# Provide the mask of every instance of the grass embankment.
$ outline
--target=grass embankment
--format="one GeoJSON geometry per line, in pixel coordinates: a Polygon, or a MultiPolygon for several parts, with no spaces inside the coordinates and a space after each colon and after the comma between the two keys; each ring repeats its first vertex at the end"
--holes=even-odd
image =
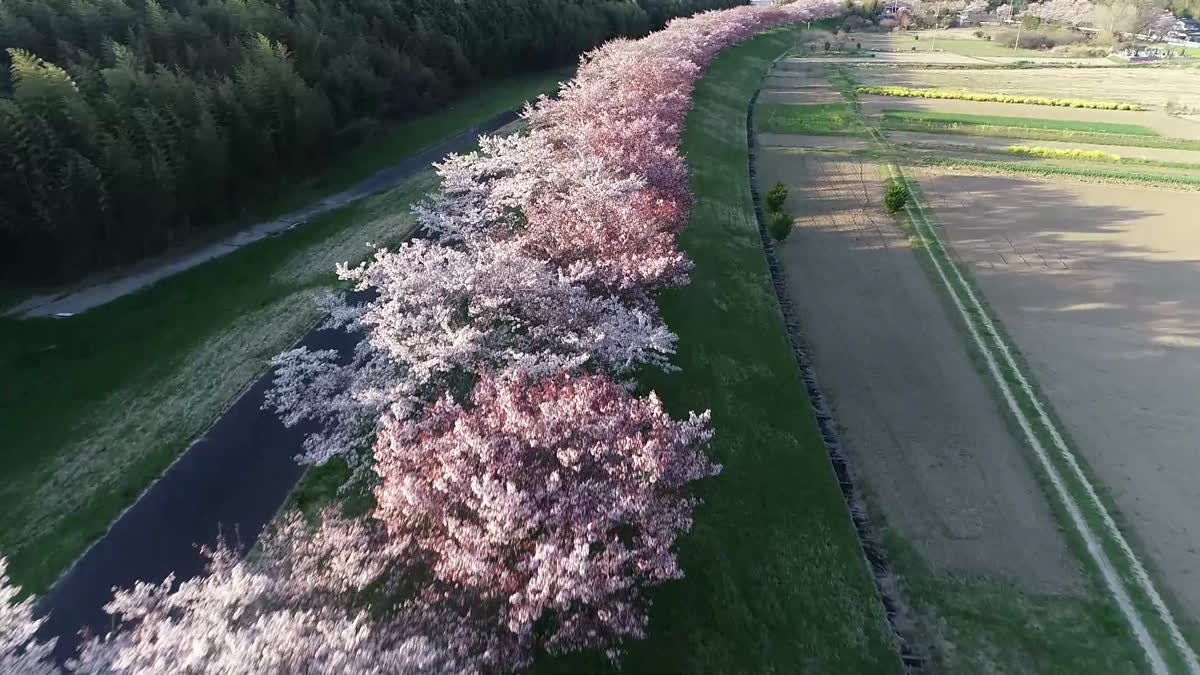
{"type": "MultiPolygon", "coordinates": [[[[711,407],[716,434],[712,452],[725,469],[718,477],[700,483],[704,505],[697,511],[693,531],[680,541],[680,559],[687,576],[656,591],[647,640],[631,643],[622,666],[626,672],[817,672],[870,673],[898,672],[899,661],[857,541],[820,438],[769,279],[749,189],[745,126],[747,103],[772,59],[791,45],[791,33],[776,30],[723,53],[700,82],[682,148],[691,168],[696,204],[680,243],[696,263],[690,286],[665,294],[660,303],[668,325],[681,336],[675,362],[683,371],[646,378],[674,415],[711,407]]],[[[613,671],[598,655],[558,659],[541,664],[540,672],[613,671]]]]}
{"type": "Polygon", "coordinates": [[[814,135],[865,135],[865,129],[861,122],[846,103],[818,104],[806,104],[763,103],[757,107],[756,121],[757,131],[766,132],[814,135]]]}
{"type": "Polygon", "coordinates": [[[858,86],[858,93],[863,94],[900,97],[978,101],[983,102],[1014,103],[1060,107],[1134,111],[1142,110],[1141,106],[1131,103],[1082,99],[1048,97],[971,92],[957,89],[913,88],[894,86],[858,86]]]}
{"type": "MultiPolygon", "coordinates": [[[[433,186],[433,172],[426,171],[394,189],[317,218],[305,226],[255,244],[161,282],[148,289],[68,319],[0,320],[0,460],[6,469],[0,476],[0,553],[8,557],[14,580],[31,592],[41,593],[215,419],[265,367],[267,360],[299,338],[319,316],[306,293],[335,283],[334,264],[366,255],[365,242],[384,243],[409,234],[408,204],[433,186]]],[[[325,173],[324,191],[334,190],[506,110],[564,76],[558,73],[515,80],[460,101],[447,113],[393,127],[385,140],[359,149],[325,173]]]]}

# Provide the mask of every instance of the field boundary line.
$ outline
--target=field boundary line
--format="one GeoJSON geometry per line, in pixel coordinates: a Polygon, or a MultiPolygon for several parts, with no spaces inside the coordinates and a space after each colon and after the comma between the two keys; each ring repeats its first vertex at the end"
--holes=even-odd
{"type": "MultiPolygon", "coordinates": [[[[1200,675],[1200,662],[1178,627],[1172,614],[1151,580],[1148,573],[1131,547],[1085,474],[1075,455],[1070,449],[1012,354],[1006,341],[997,330],[989,314],[982,305],[957,265],[951,264],[955,276],[981,320],[985,330],[995,337],[994,341],[1038,415],[1038,420],[1051,437],[1054,444],[1101,517],[1110,535],[1132,567],[1135,579],[1154,607],[1159,617],[1167,627],[1173,643],[1185,661],[1190,673],[1200,675]]],[[[911,200],[906,209],[911,214],[911,205],[915,204],[917,212],[941,253],[949,259],[949,255],[919,200],[911,200]]],[[[913,194],[911,183],[901,171],[896,171],[909,193],[913,194]]],[[[894,168],[888,163],[889,174],[894,168]]],[[[930,249],[931,260],[935,257],[930,249]]],[[[952,295],[957,293],[951,287],[952,295]]]]}

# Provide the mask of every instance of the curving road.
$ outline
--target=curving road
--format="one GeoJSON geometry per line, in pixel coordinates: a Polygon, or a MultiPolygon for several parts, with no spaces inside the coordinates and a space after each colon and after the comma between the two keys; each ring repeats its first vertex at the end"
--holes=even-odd
{"type": "MultiPolygon", "coordinates": [[[[38,603],[38,614],[49,614],[38,635],[43,639],[58,637],[55,656],[61,661],[70,657],[78,645],[77,633],[83,626],[102,633],[110,624],[103,607],[116,587],[127,587],[138,581],[159,582],[174,571],[177,580],[191,578],[204,570],[199,546],[215,544],[221,532],[238,541],[244,552],[253,545],[262,529],[283,504],[304,472],[293,458],[299,450],[306,428],[285,429],[272,412],[260,409],[273,374],[267,372],[254,382],[199,440],[195,442],[141,498],[112,524],[108,532],[83,554],[38,603]]],[[[470,150],[480,134],[491,133],[518,118],[512,110],[408,158],[344,192],[270,223],[293,222],[297,215],[318,213],[392,186],[449,153],[470,150]]],[[[84,311],[183,270],[175,264],[130,280],[94,287],[44,306],[41,312],[84,311]]],[[[354,337],[341,330],[313,330],[299,343],[314,349],[336,349],[346,356],[354,346],[354,337]]]]}

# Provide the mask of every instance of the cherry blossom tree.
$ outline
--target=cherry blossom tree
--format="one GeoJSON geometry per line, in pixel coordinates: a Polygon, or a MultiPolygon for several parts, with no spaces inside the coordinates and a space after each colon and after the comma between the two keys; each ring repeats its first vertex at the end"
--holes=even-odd
{"type": "Polygon", "coordinates": [[[1032,3],[1027,7],[1026,12],[1045,21],[1072,26],[1077,26],[1089,22],[1093,16],[1095,9],[1093,3],[1089,0],[1048,0],[1044,2],[1032,3]]]}
{"type": "Polygon", "coordinates": [[[353,461],[356,451],[369,445],[384,411],[401,419],[448,391],[459,389],[482,369],[516,368],[537,373],[592,364],[620,375],[644,364],[669,370],[676,337],[664,326],[653,305],[632,308],[613,297],[596,295],[524,253],[520,242],[481,242],[463,250],[419,239],[391,251],[381,249],[371,261],[355,268],[341,267],[340,275],[376,295],[374,301],[352,308],[332,299],[330,324],[366,334],[349,363],[341,363],[335,351],[290,350],[275,358],[276,378],[264,404],[277,410],[288,426],[312,419],[321,428],[307,437],[301,461],[318,465],[339,454],[353,461]]]}
{"type": "MultiPolygon", "coordinates": [[[[242,561],[234,549],[224,545],[210,551],[209,573],[176,585],[172,576],[159,584],[140,583],[128,590],[120,590],[106,608],[117,622],[115,631],[86,640],[72,670],[88,674],[222,673],[226,674],[291,673],[361,673],[368,674],[476,672],[487,656],[485,651],[466,658],[449,640],[463,638],[462,631],[448,617],[400,606],[385,619],[373,618],[363,606],[364,594],[393,566],[404,545],[372,532],[367,522],[344,520],[327,511],[313,530],[299,513],[289,516],[261,541],[261,555],[242,561]]],[[[467,643],[482,644],[468,637],[467,643]]]]}
{"type": "Polygon", "coordinates": [[[468,408],[446,398],[436,402],[418,422],[387,418],[376,442],[377,515],[397,537],[412,537],[415,545],[430,556],[432,570],[439,580],[467,589],[496,608],[500,623],[523,643],[559,651],[601,646],[614,656],[621,637],[642,635],[647,622],[645,588],[683,575],[671,549],[677,537],[689,529],[696,500],[685,493],[687,484],[720,471],[703,453],[711,433],[707,414],[671,421],[656,397],[635,398],[606,376],[560,373],[547,378],[483,376],[468,408]]]}
{"type": "Polygon", "coordinates": [[[1174,28],[1177,20],[1174,14],[1170,10],[1159,8],[1147,8],[1140,19],[1139,32],[1148,35],[1156,37],[1163,37],[1174,28]]]}
{"type": "Polygon", "coordinates": [[[45,620],[34,618],[33,597],[17,602],[21,591],[19,587],[12,585],[7,573],[7,560],[0,556],[0,672],[27,675],[56,675],[60,672],[50,656],[56,640],[43,642],[37,639],[35,634],[45,620]]]}
{"type": "MultiPolygon", "coordinates": [[[[352,356],[343,360],[334,353],[294,349],[276,358],[276,382],[266,401],[289,424],[317,422],[300,460],[316,464],[372,446],[374,461],[357,464],[375,472],[376,514],[413,569],[426,569],[429,577],[410,584],[411,601],[380,629],[344,603],[312,603],[277,590],[264,591],[254,610],[232,604],[261,627],[285,610],[300,634],[269,629],[288,645],[310,635],[337,635],[360,651],[384,655],[405,667],[509,669],[527,663],[537,648],[563,651],[597,646],[615,656],[623,638],[643,635],[647,619],[646,588],[682,575],[672,549],[678,536],[689,529],[696,502],[686,491],[691,482],[718,472],[703,452],[711,434],[707,413],[673,422],[656,397],[632,397],[628,381],[643,367],[669,369],[675,341],[652,302],[659,289],[686,283],[690,263],[674,241],[693,208],[687,168],[678,150],[696,82],[721,49],[770,27],[836,14],[836,0],[812,0],[774,8],[744,7],[677,20],[644,40],[611,42],[584,56],[575,78],[556,99],[543,98],[526,110],[527,132],[509,137],[484,137],[478,150],[438,164],[439,188],[413,209],[430,238],[380,252],[359,267],[340,266],[338,273],[371,299],[359,305],[328,298],[329,324],[364,336],[352,356]]],[[[230,560],[215,565],[206,586],[183,593],[144,587],[118,597],[114,611],[153,612],[172,630],[210,630],[209,595],[254,595],[251,581],[271,590],[274,574],[230,560]]],[[[239,624],[231,643],[251,651],[270,637],[239,624]]],[[[280,647],[260,649],[278,664],[301,653],[280,647]]],[[[135,628],[99,642],[95,654],[137,632],[135,628]]],[[[331,649],[332,665],[354,657],[331,649]]]]}

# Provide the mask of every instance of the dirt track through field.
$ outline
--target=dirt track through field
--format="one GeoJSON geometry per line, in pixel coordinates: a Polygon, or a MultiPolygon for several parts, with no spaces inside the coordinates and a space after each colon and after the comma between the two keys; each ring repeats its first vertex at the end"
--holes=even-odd
{"type": "Polygon", "coordinates": [[[1194,225],[1200,194],[1119,186],[1052,182],[1020,177],[965,176],[915,170],[957,256],[970,265],[994,312],[1020,347],[1071,437],[1119,508],[1127,528],[1187,618],[1200,621],[1200,530],[1195,517],[1200,511],[1200,458],[1196,443],[1200,430],[1200,231],[1194,225]]]}
{"type": "Polygon", "coordinates": [[[872,168],[857,158],[764,149],[759,160],[760,188],[781,180],[791,187],[788,207],[800,216],[794,234],[777,249],[820,376],[841,426],[846,452],[872,498],[884,508],[887,524],[911,543],[934,569],[963,576],[1004,579],[1032,592],[1069,593],[1079,588],[1079,571],[1060,534],[1023,451],[1006,424],[984,380],[973,365],[961,335],[899,227],[878,206],[881,182],[872,168]]]}
{"type": "Polygon", "coordinates": [[[1156,111],[1133,111],[1101,110],[1015,103],[1002,103],[944,99],[931,99],[865,95],[859,97],[864,111],[867,115],[879,115],[885,110],[895,110],[980,115],[1140,125],[1150,129],[1163,136],[1187,139],[1200,139],[1200,124],[1156,111]]]}

